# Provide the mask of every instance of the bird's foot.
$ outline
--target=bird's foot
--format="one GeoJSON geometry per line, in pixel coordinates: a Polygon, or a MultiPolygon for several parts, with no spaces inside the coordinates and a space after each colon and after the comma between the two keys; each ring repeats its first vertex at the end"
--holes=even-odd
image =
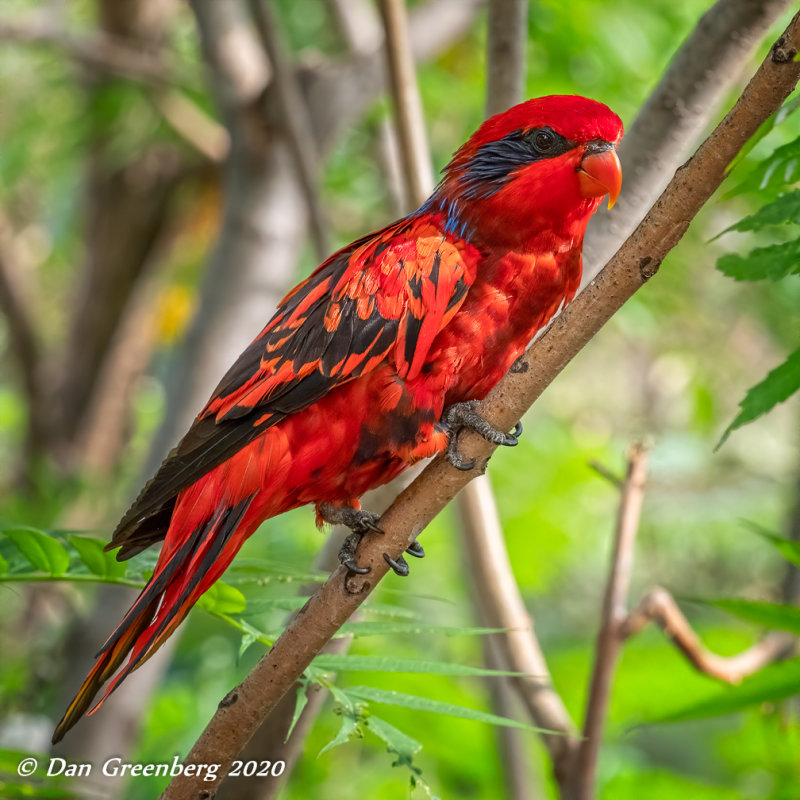
{"type": "MultiPolygon", "coordinates": [[[[349,528],[352,532],[344,541],[338,555],[339,562],[354,574],[366,574],[371,571],[369,567],[359,567],[355,559],[356,553],[359,544],[365,533],[369,532],[382,534],[383,530],[379,526],[380,515],[367,511],[348,506],[337,506],[327,503],[320,503],[317,508],[318,514],[323,521],[332,524],[340,524],[349,528]]],[[[408,565],[402,557],[395,560],[384,554],[384,558],[396,574],[404,577],[409,574],[408,565]]],[[[426,555],[421,545],[415,541],[405,550],[408,554],[421,559],[426,555]]]]}
{"type": "Polygon", "coordinates": [[[330,524],[337,524],[345,526],[355,533],[363,534],[369,531],[382,534],[383,530],[379,526],[380,515],[351,506],[337,506],[330,503],[318,503],[317,509],[320,519],[330,524]]]}
{"type": "Polygon", "coordinates": [[[330,524],[338,524],[349,528],[352,532],[344,541],[338,555],[339,562],[352,572],[358,574],[366,574],[370,571],[370,567],[359,567],[355,559],[356,550],[364,534],[368,532],[382,534],[383,530],[379,526],[380,515],[351,506],[339,506],[328,503],[317,503],[317,513],[319,519],[330,524]]]}
{"type": "Polygon", "coordinates": [[[475,431],[488,441],[494,444],[502,446],[517,446],[522,430],[522,422],[517,422],[512,433],[506,433],[494,427],[477,412],[477,401],[473,400],[454,404],[446,408],[442,416],[442,421],[449,428],[449,439],[446,456],[452,465],[461,471],[468,471],[474,468],[476,464],[476,459],[465,459],[458,449],[457,438],[460,430],[467,429],[475,431]]]}

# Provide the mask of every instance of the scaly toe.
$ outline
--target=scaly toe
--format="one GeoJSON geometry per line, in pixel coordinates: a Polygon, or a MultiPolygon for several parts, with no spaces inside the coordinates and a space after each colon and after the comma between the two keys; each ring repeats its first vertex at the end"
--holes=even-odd
{"type": "Polygon", "coordinates": [[[473,458],[468,460],[464,458],[458,449],[456,433],[451,433],[445,456],[452,466],[461,471],[469,471],[475,468],[477,461],[473,458]]]}
{"type": "Polygon", "coordinates": [[[355,560],[355,556],[357,548],[364,534],[360,532],[352,532],[344,541],[338,555],[339,562],[350,571],[357,574],[366,574],[371,571],[369,567],[359,567],[355,560]]]}

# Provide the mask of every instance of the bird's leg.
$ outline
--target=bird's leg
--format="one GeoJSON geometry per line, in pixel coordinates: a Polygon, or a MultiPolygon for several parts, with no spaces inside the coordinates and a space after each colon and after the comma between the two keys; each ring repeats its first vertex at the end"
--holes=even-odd
{"type": "Polygon", "coordinates": [[[339,562],[352,572],[359,574],[365,574],[370,571],[370,567],[359,567],[355,560],[355,555],[358,545],[366,532],[383,533],[378,523],[381,516],[354,506],[340,506],[323,502],[316,505],[318,520],[332,524],[340,524],[350,529],[352,533],[346,537],[338,554],[339,562]]]}
{"type": "Polygon", "coordinates": [[[345,526],[355,533],[363,534],[369,531],[382,535],[383,531],[378,524],[381,515],[352,506],[338,506],[331,503],[322,502],[317,504],[316,510],[320,519],[324,522],[331,524],[339,524],[345,526]]]}
{"type": "Polygon", "coordinates": [[[522,430],[521,422],[516,423],[513,432],[506,433],[494,427],[483,418],[477,411],[477,401],[473,400],[453,404],[446,408],[442,416],[442,421],[449,429],[449,441],[446,456],[453,466],[462,471],[468,471],[474,468],[476,463],[475,459],[466,460],[458,450],[457,438],[460,429],[467,429],[475,431],[488,441],[496,445],[509,446],[517,446],[522,430]]]}
{"type": "MultiPolygon", "coordinates": [[[[380,515],[351,506],[338,506],[328,503],[318,503],[317,508],[317,513],[320,520],[332,524],[340,524],[351,529],[352,533],[346,537],[338,554],[339,562],[352,572],[359,574],[365,574],[370,571],[370,567],[359,567],[355,560],[356,550],[365,533],[370,532],[382,534],[383,530],[379,526],[380,515]]],[[[396,573],[404,578],[409,572],[408,565],[402,557],[395,561],[384,553],[384,558],[396,573]]],[[[416,540],[405,551],[416,558],[423,558],[425,554],[423,549],[416,540]]]]}

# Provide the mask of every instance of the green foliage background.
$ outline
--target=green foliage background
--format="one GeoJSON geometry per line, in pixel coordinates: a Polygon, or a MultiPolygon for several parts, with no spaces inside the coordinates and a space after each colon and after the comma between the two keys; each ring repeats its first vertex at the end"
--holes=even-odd
{"type": "MultiPolygon", "coordinates": [[[[577,720],[582,714],[617,495],[586,464],[595,459],[620,472],[628,443],[636,437],[652,438],[653,450],[632,598],[659,583],[679,596],[776,600],[785,561],[741,522],[747,519],[782,535],[798,502],[798,406],[796,397],[717,447],[747,390],[796,350],[800,325],[796,251],[782,279],[749,284],[729,279],[714,268],[720,256],[722,272],[739,277],[731,266],[752,250],[782,242],[796,250],[796,229],[741,225],[717,241],[716,236],[796,182],[796,176],[778,188],[745,178],[777,148],[797,141],[797,119],[791,116],[763,138],[736,171],[739,190],[712,200],[654,280],[620,312],[553,385],[528,417],[520,447],[497,454],[490,469],[517,578],[532,613],[558,689],[577,720]]],[[[691,669],[655,629],[628,642],[617,677],[600,774],[601,798],[791,799],[800,796],[800,737],[794,705],[767,705],[707,720],[640,725],[715,695],[719,687],[691,669]]],[[[105,121],[121,159],[152,137],[174,138],[139,88],[119,82],[89,109],[66,59],[49,49],[5,47],[0,52],[0,182],[4,203],[25,225],[41,266],[43,331],[54,343],[63,332],[63,305],[71,295],[81,252],[80,194],[89,118],[105,121]]],[[[536,2],[530,8],[527,94],[581,93],[605,101],[629,124],[674,51],[708,5],[704,2],[536,2]]],[[[481,665],[481,636],[430,631],[402,632],[401,620],[464,628],[475,624],[454,515],[449,509],[424,534],[427,556],[404,581],[390,576],[379,588],[364,619],[383,623],[383,632],[356,637],[352,654],[481,665]]],[[[147,711],[138,760],[150,762],[187,750],[221,698],[247,671],[264,648],[257,642],[241,653],[241,631],[199,608],[184,627],[173,664],[147,711]]],[[[27,626],[34,585],[0,584],[0,708],[6,721],[24,717],[46,727],[61,713],[59,685],[71,613],[90,613],[95,588],[84,584],[47,585],[48,611],[27,626]]],[[[0,500],[2,526],[56,529],[75,504],[100,505],[110,527],[137,486],[138,469],[163,409],[166,367],[174,339],[164,339],[149,376],[137,389],[130,454],[115,475],[66,480],[45,468],[32,494],[6,492],[0,500]]],[[[423,745],[413,760],[434,792],[442,797],[495,798],[502,784],[495,729],[489,724],[370,702],[369,711],[423,745]]],[[[367,724],[364,739],[321,752],[339,733],[343,719],[327,703],[284,798],[403,797],[410,773],[367,724]]],[[[485,20],[481,16],[466,38],[419,72],[436,166],[440,168],[483,117],[485,20]]],[[[376,151],[375,130],[388,105],[381,103],[338,144],[324,175],[324,199],[340,243],[385,223],[394,213],[376,151]]],[[[270,521],[246,544],[239,561],[269,559],[278,577],[246,590],[247,600],[261,604],[260,627],[274,633],[322,541],[307,508],[270,521]]],[[[339,673],[338,692],[362,686],[415,695],[490,712],[486,677],[369,671],[339,673]]],[[[322,4],[308,0],[280,0],[280,12],[293,47],[303,57],[340,51],[322,4]]],[[[757,639],[759,628],[708,605],[688,604],[685,609],[706,643],[722,655],[738,652],[757,639]]],[[[0,371],[0,458],[9,486],[27,408],[12,374],[0,371]]],[[[184,14],[173,43],[184,71],[196,77],[195,98],[208,109],[191,15],[184,14]]],[[[181,251],[171,291],[194,301],[206,254],[201,247],[181,251]]],[[[533,780],[554,797],[546,760],[535,733],[522,731],[533,780]]],[[[129,783],[127,798],[154,797],[164,781],[141,778],[129,783]]],[[[76,24],[92,25],[91,4],[82,1],[69,8],[76,24]]],[[[2,14],[30,11],[34,2],[8,0],[2,14]]],[[[105,538],[109,528],[79,534],[105,538]]],[[[309,254],[302,274],[316,265],[309,254]]]]}

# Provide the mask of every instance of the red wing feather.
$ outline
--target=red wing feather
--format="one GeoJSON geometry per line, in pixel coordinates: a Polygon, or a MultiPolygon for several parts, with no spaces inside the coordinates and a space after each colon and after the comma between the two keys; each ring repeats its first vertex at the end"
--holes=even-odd
{"type": "Polygon", "coordinates": [[[227,373],[187,434],[167,459],[120,522],[109,547],[123,546],[117,557],[128,558],[163,537],[177,494],[284,418],[307,407],[338,386],[371,371],[387,359],[403,378],[412,379],[419,373],[435,337],[460,306],[475,277],[475,253],[465,254],[424,217],[412,217],[356,242],[332,256],[282,301],[274,317],[227,373]]]}

